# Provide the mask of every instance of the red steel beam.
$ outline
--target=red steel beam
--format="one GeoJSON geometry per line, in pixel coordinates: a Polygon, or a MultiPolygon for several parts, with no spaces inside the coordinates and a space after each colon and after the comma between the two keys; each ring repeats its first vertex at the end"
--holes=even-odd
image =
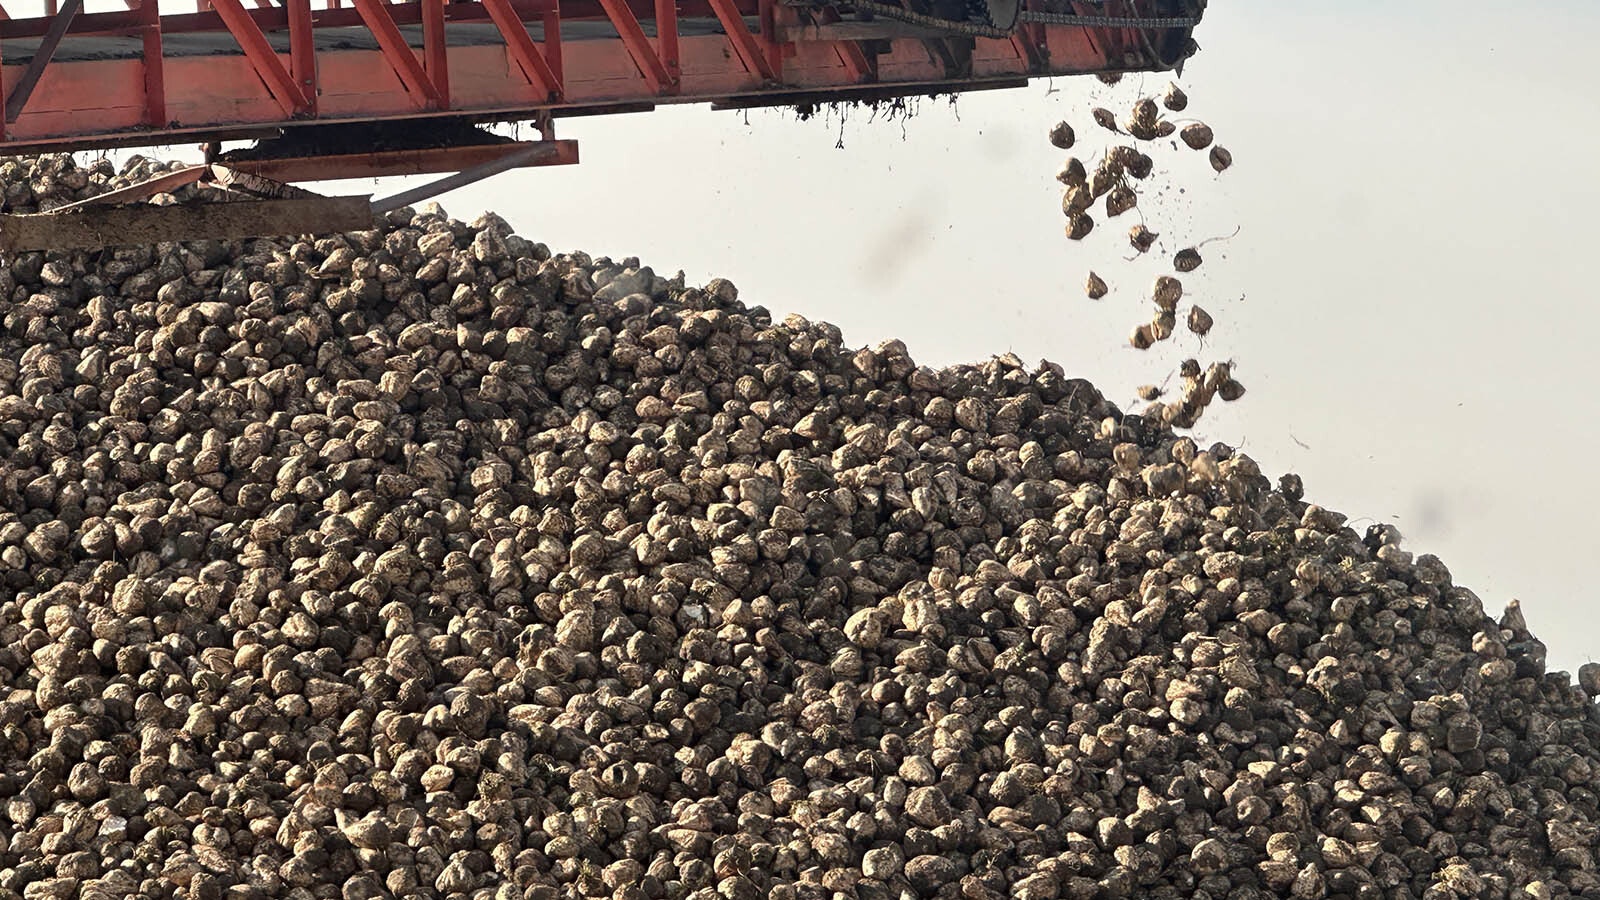
{"type": "MultiPolygon", "coordinates": [[[[599,0],[550,0],[506,0],[509,7],[524,21],[536,20],[544,13],[559,7],[563,20],[605,20],[606,14],[599,0]]],[[[137,34],[143,20],[138,10],[94,13],[81,12],[69,34],[75,36],[112,36],[137,34]]],[[[163,32],[168,35],[221,30],[222,24],[217,12],[208,9],[197,12],[162,15],[163,32]]],[[[0,39],[42,37],[51,20],[42,17],[0,21],[0,39]]],[[[314,11],[317,27],[347,27],[364,25],[357,10],[335,4],[314,11]]],[[[492,20],[481,2],[451,0],[446,6],[446,19],[451,22],[479,22],[492,20]]],[[[285,8],[275,6],[267,9],[245,9],[244,13],[264,31],[282,30],[288,26],[285,8]]],[[[422,7],[418,0],[388,4],[388,11],[397,25],[416,25],[422,22],[422,7]]],[[[714,14],[709,0],[681,0],[677,9],[680,17],[709,17],[714,14]]],[[[650,14],[649,0],[628,0],[637,16],[650,14]]],[[[752,15],[758,13],[755,0],[736,0],[752,15]]]]}
{"type": "Polygon", "coordinates": [[[565,93],[565,79],[564,58],[561,28],[562,19],[559,7],[553,6],[540,14],[544,38],[544,49],[543,58],[554,79],[555,90],[553,96],[559,100],[565,93]]]}
{"type": "MultiPolygon", "coordinates": [[[[634,112],[664,102],[744,107],[852,97],[865,88],[893,97],[1014,85],[1029,75],[1060,75],[1161,67],[1143,44],[1115,47],[1116,31],[1032,25],[1038,57],[1012,39],[975,39],[971,72],[952,74],[931,60],[916,39],[886,36],[867,54],[858,42],[806,39],[806,29],[784,28],[791,13],[773,0],[414,0],[393,4],[365,0],[367,9],[324,9],[331,0],[285,0],[275,9],[250,10],[248,0],[212,0],[213,12],[161,15],[151,0],[131,12],[78,13],[28,104],[10,127],[0,125],[0,153],[248,139],[315,122],[416,122],[447,115],[475,121],[547,121],[554,116],[634,112]],[[389,38],[379,45],[313,47],[314,29],[369,26],[371,18],[389,38]],[[168,33],[232,34],[243,52],[177,53],[168,33]],[[74,53],[75,36],[121,35],[130,47],[107,55],[74,53]],[[461,40],[465,22],[493,24],[501,40],[461,40]],[[407,71],[416,83],[434,86],[439,103],[429,105],[405,81],[407,71]],[[421,24],[421,47],[410,48],[399,24],[421,24]],[[276,53],[267,36],[274,31],[288,36],[288,53],[276,53]],[[574,20],[610,23],[605,29],[571,26],[574,20]]],[[[0,41],[45,33],[53,20],[0,21],[0,41]]],[[[15,85],[25,65],[4,66],[4,86],[15,85]]]]}
{"type": "MultiPolygon", "coordinates": [[[[1027,53],[1030,64],[1034,66],[1036,71],[1049,71],[1049,51],[1046,36],[1045,26],[1040,24],[1022,24],[1017,27],[1016,36],[1021,42],[1020,50],[1027,53]]],[[[1044,9],[1043,0],[1024,0],[1023,9],[1031,11],[1044,9]]]]}
{"type": "Polygon", "coordinates": [[[442,99],[437,88],[410,47],[387,10],[383,0],[352,0],[365,23],[376,39],[383,54],[410,94],[421,99],[420,105],[426,108],[440,108],[442,99]]]}
{"type": "MultiPolygon", "coordinates": [[[[104,13],[81,13],[70,31],[71,35],[95,35],[134,34],[144,20],[139,10],[104,13]]],[[[7,39],[16,38],[41,37],[48,29],[51,19],[42,17],[0,20],[0,37],[7,39]]],[[[218,21],[213,14],[209,14],[210,30],[215,30],[218,21]]],[[[168,16],[166,24],[182,16],[168,16]]]]}
{"type": "MultiPolygon", "coordinates": [[[[506,43],[507,52],[520,68],[528,82],[552,100],[559,101],[564,92],[562,83],[528,33],[525,25],[507,0],[482,0],[482,4],[497,27],[506,43]]],[[[546,36],[550,34],[549,21],[546,17],[546,36]]]]}
{"type": "Polygon", "coordinates": [[[436,88],[440,99],[439,104],[441,109],[448,109],[450,95],[447,36],[445,29],[445,0],[423,0],[422,6],[424,38],[424,69],[436,88]]]}
{"type": "MultiPolygon", "coordinates": [[[[841,62],[851,74],[854,80],[859,83],[875,81],[877,77],[875,59],[867,56],[860,43],[853,41],[835,41],[833,46],[841,62]]],[[[822,24],[829,24],[842,20],[836,9],[824,6],[818,13],[822,24]]]]}
{"type": "Polygon", "coordinates": [[[653,92],[660,93],[673,83],[655,49],[649,42],[626,0],[599,0],[618,33],[625,48],[642,75],[650,85],[653,92]]]}
{"type": "Polygon", "coordinates": [[[1028,33],[1029,26],[1023,25],[1016,30],[1009,38],[1019,56],[1027,61],[1030,72],[1039,70],[1043,67],[1043,63],[1038,46],[1035,42],[1032,35],[1028,33]]]}
{"type": "Polygon", "coordinates": [[[158,0],[143,0],[139,10],[144,21],[142,28],[142,68],[145,97],[145,124],[152,128],[165,128],[169,121],[167,117],[162,34],[158,0]]]}
{"type": "Polygon", "coordinates": [[[710,0],[710,4],[716,16],[722,24],[729,42],[747,70],[759,75],[764,82],[776,82],[776,71],[768,59],[764,48],[749,30],[733,0],[710,0]]]}
{"type": "Polygon", "coordinates": [[[239,45],[273,98],[291,118],[309,112],[309,101],[268,42],[261,28],[246,13],[239,0],[201,0],[211,4],[239,45]]]}
{"type": "Polygon", "coordinates": [[[316,115],[318,100],[318,80],[315,53],[313,17],[309,0],[286,0],[287,25],[290,35],[290,76],[305,97],[308,110],[312,115],[316,115]]]}
{"type": "Polygon", "coordinates": [[[681,65],[678,23],[678,6],[675,0],[655,0],[655,18],[657,33],[657,47],[661,63],[672,85],[678,87],[681,76],[681,65]]]}
{"type": "MultiPolygon", "coordinates": [[[[1113,29],[1100,29],[1086,33],[1086,38],[1098,48],[1113,63],[1119,61],[1122,53],[1124,32],[1113,29]]],[[[1084,0],[1074,0],[1070,4],[1071,9],[1078,15],[1117,15],[1121,13],[1107,5],[1092,5],[1084,0]]]]}
{"type": "MultiPolygon", "coordinates": [[[[774,81],[781,81],[786,47],[773,37],[778,33],[778,22],[780,6],[778,0],[757,0],[757,11],[760,33],[754,36],[758,45],[764,49],[774,81]]],[[[798,15],[791,12],[788,18],[793,19],[798,15]]]]}
{"type": "Polygon", "coordinates": [[[839,56],[841,61],[850,72],[855,81],[864,83],[876,80],[876,68],[875,61],[867,56],[858,43],[846,41],[835,42],[835,50],[839,56]]]}

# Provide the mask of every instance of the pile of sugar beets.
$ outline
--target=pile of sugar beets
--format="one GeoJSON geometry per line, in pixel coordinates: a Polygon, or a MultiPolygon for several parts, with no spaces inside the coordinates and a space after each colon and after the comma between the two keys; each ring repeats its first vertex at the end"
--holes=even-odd
{"type": "MultiPolygon", "coordinates": [[[[742,304],[727,280],[693,288],[629,261],[552,253],[489,214],[468,225],[433,207],[395,212],[371,233],[16,256],[0,276],[0,898],[493,898],[991,900],[1600,897],[1596,860],[1600,668],[1553,674],[1514,602],[1496,623],[1434,556],[1411,556],[1390,527],[1360,532],[1225,445],[1202,448],[1153,417],[1121,413],[1087,382],[1007,356],[940,370],[917,365],[898,340],[853,350],[835,327],[742,304]]],[[[123,172],[50,157],[0,163],[9,208],[72,200],[160,170],[142,159],[123,172]]]]}

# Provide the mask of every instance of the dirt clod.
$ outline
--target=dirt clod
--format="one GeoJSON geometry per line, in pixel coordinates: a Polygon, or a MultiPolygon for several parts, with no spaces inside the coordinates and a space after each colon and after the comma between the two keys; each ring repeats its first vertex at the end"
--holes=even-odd
{"type": "Polygon", "coordinates": [[[1107,283],[1098,275],[1092,271],[1087,275],[1086,286],[1086,295],[1091,299],[1097,300],[1106,296],[1109,290],[1107,283]]]}

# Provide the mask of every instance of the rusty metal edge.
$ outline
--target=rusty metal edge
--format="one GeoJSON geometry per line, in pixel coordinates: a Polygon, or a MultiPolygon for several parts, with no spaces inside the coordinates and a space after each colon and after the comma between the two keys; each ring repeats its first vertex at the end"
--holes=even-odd
{"type": "Polygon", "coordinates": [[[199,181],[208,175],[207,166],[199,165],[184,168],[135,184],[62,206],[50,211],[52,215],[69,214],[91,207],[106,206],[147,199],[157,194],[174,190],[199,181]]]}
{"type": "Polygon", "coordinates": [[[236,239],[285,235],[306,235],[370,229],[373,223],[370,195],[202,203],[178,206],[140,205],[89,210],[67,214],[46,213],[0,215],[0,253],[144,245],[158,242],[211,239],[236,239]]]}

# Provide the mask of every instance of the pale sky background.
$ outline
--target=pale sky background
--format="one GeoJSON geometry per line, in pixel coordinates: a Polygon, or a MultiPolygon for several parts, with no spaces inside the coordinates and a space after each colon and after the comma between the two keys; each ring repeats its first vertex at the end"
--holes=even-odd
{"type": "MultiPolygon", "coordinates": [[[[1180,246],[1240,228],[1237,238],[1205,247],[1206,262],[1184,285],[1218,320],[1201,360],[1232,357],[1249,392],[1238,404],[1215,406],[1195,437],[1243,446],[1272,477],[1290,470],[1304,476],[1308,499],[1367,522],[1396,523],[1413,553],[1435,552],[1494,614],[1515,597],[1550,650],[1550,667],[1571,670],[1600,653],[1593,584],[1600,491],[1589,455],[1600,449],[1595,400],[1586,393],[1597,313],[1592,264],[1600,203],[1600,109],[1589,71],[1600,6],[1569,0],[1512,8],[1474,0],[1309,4],[1264,0],[1214,0],[1195,36],[1201,46],[1180,81],[1192,100],[1185,114],[1208,122],[1237,164],[1220,178],[1186,148],[1154,153],[1163,196],[1146,193],[1140,204],[1165,253],[1125,263],[1128,214],[1079,245],[1065,241],[1054,174],[1065,154],[1047,143],[1049,125],[1065,117],[1078,129],[1083,156],[1106,144],[1086,112],[1096,104],[1127,111],[1142,83],[1133,76],[1114,89],[1080,78],[922,103],[909,121],[868,121],[867,113],[801,122],[785,111],[715,112],[703,107],[559,121],[558,136],[579,138],[583,165],[515,172],[440,198],[461,219],[491,208],[552,249],[640,259],[663,274],[731,278],[745,302],[837,323],[852,346],[901,337],[920,362],[940,366],[1013,350],[1029,362],[1048,357],[1131,408],[1136,384],[1162,380],[1195,341],[1142,354],[1125,346],[1128,328],[1148,314],[1147,285],[1180,246]],[[1109,298],[1087,301],[1081,286],[1091,267],[1113,284],[1109,298]]],[[[326,186],[340,191],[387,194],[420,180],[326,186]]],[[[1144,76],[1144,90],[1158,93],[1168,76],[1144,76]]]]}

